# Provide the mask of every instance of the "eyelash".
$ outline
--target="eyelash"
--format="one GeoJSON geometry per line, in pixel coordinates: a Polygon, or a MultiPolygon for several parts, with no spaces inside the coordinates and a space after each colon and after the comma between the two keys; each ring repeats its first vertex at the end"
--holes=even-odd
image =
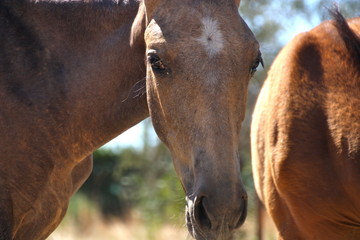
{"type": "Polygon", "coordinates": [[[264,69],[264,64],[260,51],[259,53],[254,64],[251,68],[250,71],[252,75],[256,72],[259,65],[260,63],[264,69]]]}
{"type": "Polygon", "coordinates": [[[153,70],[153,71],[162,72],[166,71],[167,67],[163,62],[158,55],[154,54],[152,54],[148,56],[148,61],[151,66],[153,70]]]}

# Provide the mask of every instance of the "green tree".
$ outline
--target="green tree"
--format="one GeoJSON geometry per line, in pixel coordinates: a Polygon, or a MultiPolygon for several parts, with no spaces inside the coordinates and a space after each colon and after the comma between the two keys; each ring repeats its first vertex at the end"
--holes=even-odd
{"type": "Polygon", "coordinates": [[[185,198],[180,182],[176,176],[170,155],[165,145],[157,141],[155,146],[150,141],[151,138],[147,135],[148,129],[151,125],[149,119],[145,123],[143,144],[143,148],[139,150],[132,148],[119,149],[115,150],[103,148],[98,150],[94,153],[94,165],[92,173],[88,179],[80,189],[79,193],[88,197],[93,203],[97,205],[105,218],[110,217],[118,217],[122,219],[126,219],[134,208],[140,210],[141,216],[146,223],[150,225],[156,225],[170,219],[176,222],[183,218],[183,214],[185,198]]]}

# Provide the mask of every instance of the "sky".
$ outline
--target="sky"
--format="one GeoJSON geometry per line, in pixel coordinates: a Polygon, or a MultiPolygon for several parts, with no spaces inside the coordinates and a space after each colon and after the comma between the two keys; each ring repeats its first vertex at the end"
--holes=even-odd
{"type": "MultiPolygon", "coordinates": [[[[142,122],[129,129],[114,139],[103,146],[103,148],[118,149],[126,148],[128,147],[132,147],[136,149],[140,149],[143,147],[143,143],[144,133],[145,123],[144,121],[148,121],[150,120],[145,120],[142,122]]],[[[154,146],[160,141],[152,127],[149,133],[148,132],[150,141],[154,146]]]]}

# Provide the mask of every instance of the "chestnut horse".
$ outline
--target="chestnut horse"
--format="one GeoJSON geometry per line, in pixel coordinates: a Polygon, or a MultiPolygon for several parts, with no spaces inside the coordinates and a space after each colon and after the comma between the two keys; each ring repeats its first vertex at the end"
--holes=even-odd
{"type": "Polygon", "coordinates": [[[346,21],[338,11],[333,11],[334,20],[325,22],[308,32],[299,35],[286,46],[277,57],[263,86],[254,112],[251,132],[252,142],[253,173],[257,192],[277,227],[279,239],[294,240],[351,240],[360,239],[360,37],[360,17],[346,21]]]}
{"type": "Polygon", "coordinates": [[[233,233],[245,220],[247,207],[247,196],[241,180],[238,153],[239,133],[244,114],[248,82],[261,60],[259,45],[251,31],[239,15],[238,9],[241,0],[178,0],[76,1],[64,2],[58,1],[0,0],[0,163],[0,240],[33,240],[45,239],[57,226],[65,214],[70,197],[88,177],[92,167],[91,153],[103,144],[150,115],[157,133],[170,149],[176,170],[187,196],[186,220],[190,233],[197,239],[230,239],[233,233]]]}

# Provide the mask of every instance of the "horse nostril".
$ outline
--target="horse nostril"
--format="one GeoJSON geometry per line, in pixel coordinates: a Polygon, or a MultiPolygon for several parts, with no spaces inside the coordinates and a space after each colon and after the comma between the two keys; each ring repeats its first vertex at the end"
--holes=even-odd
{"type": "Polygon", "coordinates": [[[240,227],[244,223],[247,216],[247,198],[248,200],[247,194],[243,194],[245,195],[242,195],[241,200],[240,213],[239,218],[236,223],[233,229],[236,229],[240,227]]]}
{"type": "Polygon", "coordinates": [[[196,200],[195,205],[194,214],[196,222],[198,223],[201,228],[206,228],[211,229],[211,222],[205,207],[204,205],[204,201],[205,197],[201,197],[196,200]]]}

